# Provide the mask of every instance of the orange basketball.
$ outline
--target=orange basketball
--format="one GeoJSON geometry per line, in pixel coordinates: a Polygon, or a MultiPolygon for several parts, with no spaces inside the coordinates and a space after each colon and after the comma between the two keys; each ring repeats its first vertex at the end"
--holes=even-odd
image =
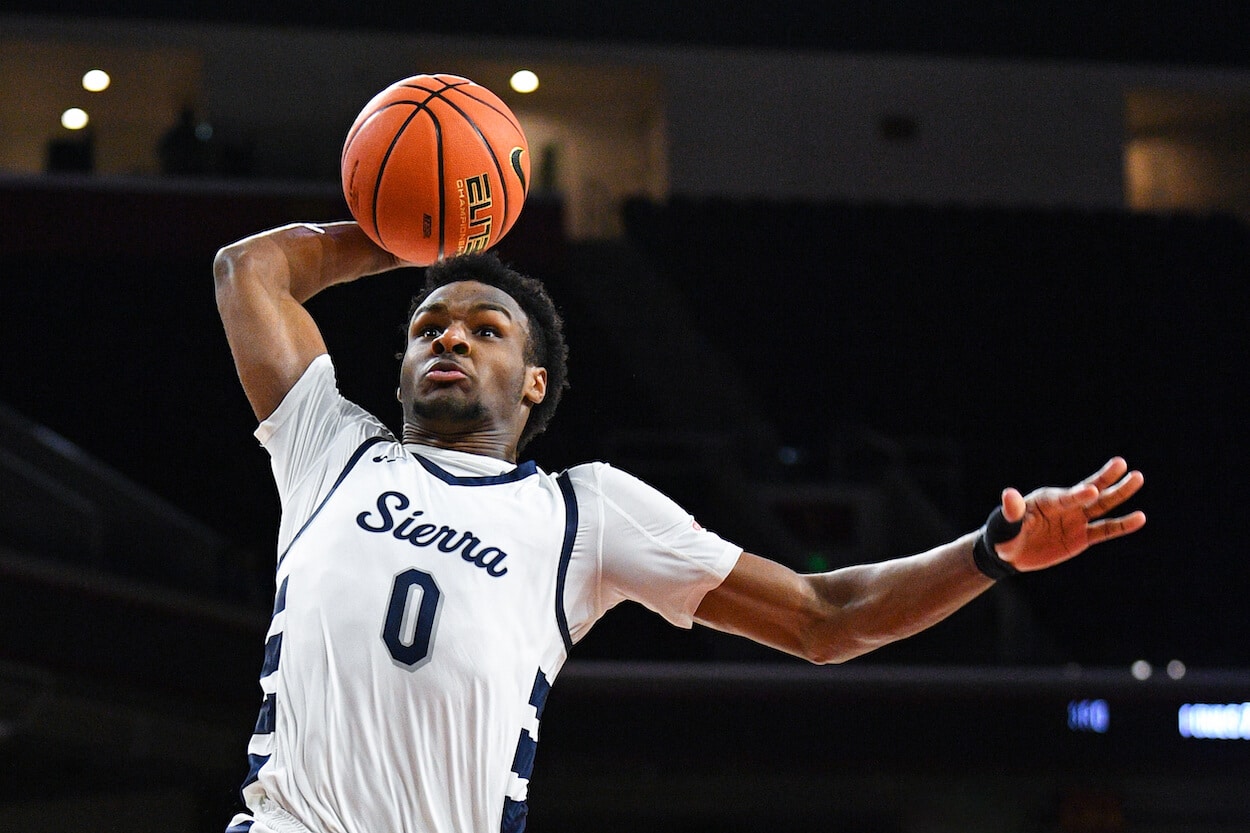
{"type": "Polygon", "coordinates": [[[512,227],[520,214],[529,186],[530,164],[527,140],[514,114],[495,94],[465,78],[452,75],[416,75],[391,85],[373,98],[358,115],[345,140],[341,160],[342,188],[351,214],[373,241],[405,261],[424,266],[444,257],[484,250],[496,244],[512,227]]]}

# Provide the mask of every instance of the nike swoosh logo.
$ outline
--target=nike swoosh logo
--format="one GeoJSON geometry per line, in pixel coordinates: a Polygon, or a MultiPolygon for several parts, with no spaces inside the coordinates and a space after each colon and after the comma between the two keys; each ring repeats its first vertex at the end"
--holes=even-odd
{"type": "Polygon", "coordinates": [[[511,164],[513,169],[521,183],[523,193],[527,193],[528,184],[522,166],[522,159],[526,149],[520,147],[512,148],[510,156],[511,164]]]}

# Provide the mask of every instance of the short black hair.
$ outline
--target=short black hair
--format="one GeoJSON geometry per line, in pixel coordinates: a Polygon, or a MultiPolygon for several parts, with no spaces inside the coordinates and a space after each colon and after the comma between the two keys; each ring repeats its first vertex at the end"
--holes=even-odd
{"type": "Polygon", "coordinates": [[[547,373],[546,395],[542,402],[533,407],[518,443],[518,452],[534,437],[543,432],[553,417],[564,391],[568,386],[568,349],[564,339],[563,320],[545,286],[537,279],[520,273],[503,263],[493,251],[453,256],[440,260],[425,268],[425,284],[413,298],[409,310],[405,330],[418,309],[435,290],[452,283],[463,281],[475,281],[498,288],[514,299],[528,319],[528,334],[524,360],[531,366],[545,368],[547,373]]]}

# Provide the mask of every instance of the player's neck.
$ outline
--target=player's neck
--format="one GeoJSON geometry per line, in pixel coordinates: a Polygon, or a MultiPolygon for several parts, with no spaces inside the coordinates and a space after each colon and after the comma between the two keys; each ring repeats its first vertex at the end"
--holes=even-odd
{"type": "Polygon", "coordinates": [[[490,457],[515,464],[517,439],[514,435],[504,436],[490,431],[477,430],[461,433],[443,431],[435,432],[419,425],[408,423],[403,426],[402,440],[404,444],[415,444],[490,457]]]}

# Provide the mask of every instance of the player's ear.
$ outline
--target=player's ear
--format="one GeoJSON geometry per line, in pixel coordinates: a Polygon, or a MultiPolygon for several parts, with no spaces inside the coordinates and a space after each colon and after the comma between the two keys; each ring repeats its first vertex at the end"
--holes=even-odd
{"type": "Polygon", "coordinates": [[[536,405],[542,402],[545,398],[547,386],[547,370],[542,367],[526,367],[526,380],[523,392],[523,398],[531,404],[536,405]]]}
{"type": "Polygon", "coordinates": [[[396,395],[396,400],[402,403],[403,399],[402,398],[402,387],[397,386],[396,392],[395,397],[396,395]]]}

